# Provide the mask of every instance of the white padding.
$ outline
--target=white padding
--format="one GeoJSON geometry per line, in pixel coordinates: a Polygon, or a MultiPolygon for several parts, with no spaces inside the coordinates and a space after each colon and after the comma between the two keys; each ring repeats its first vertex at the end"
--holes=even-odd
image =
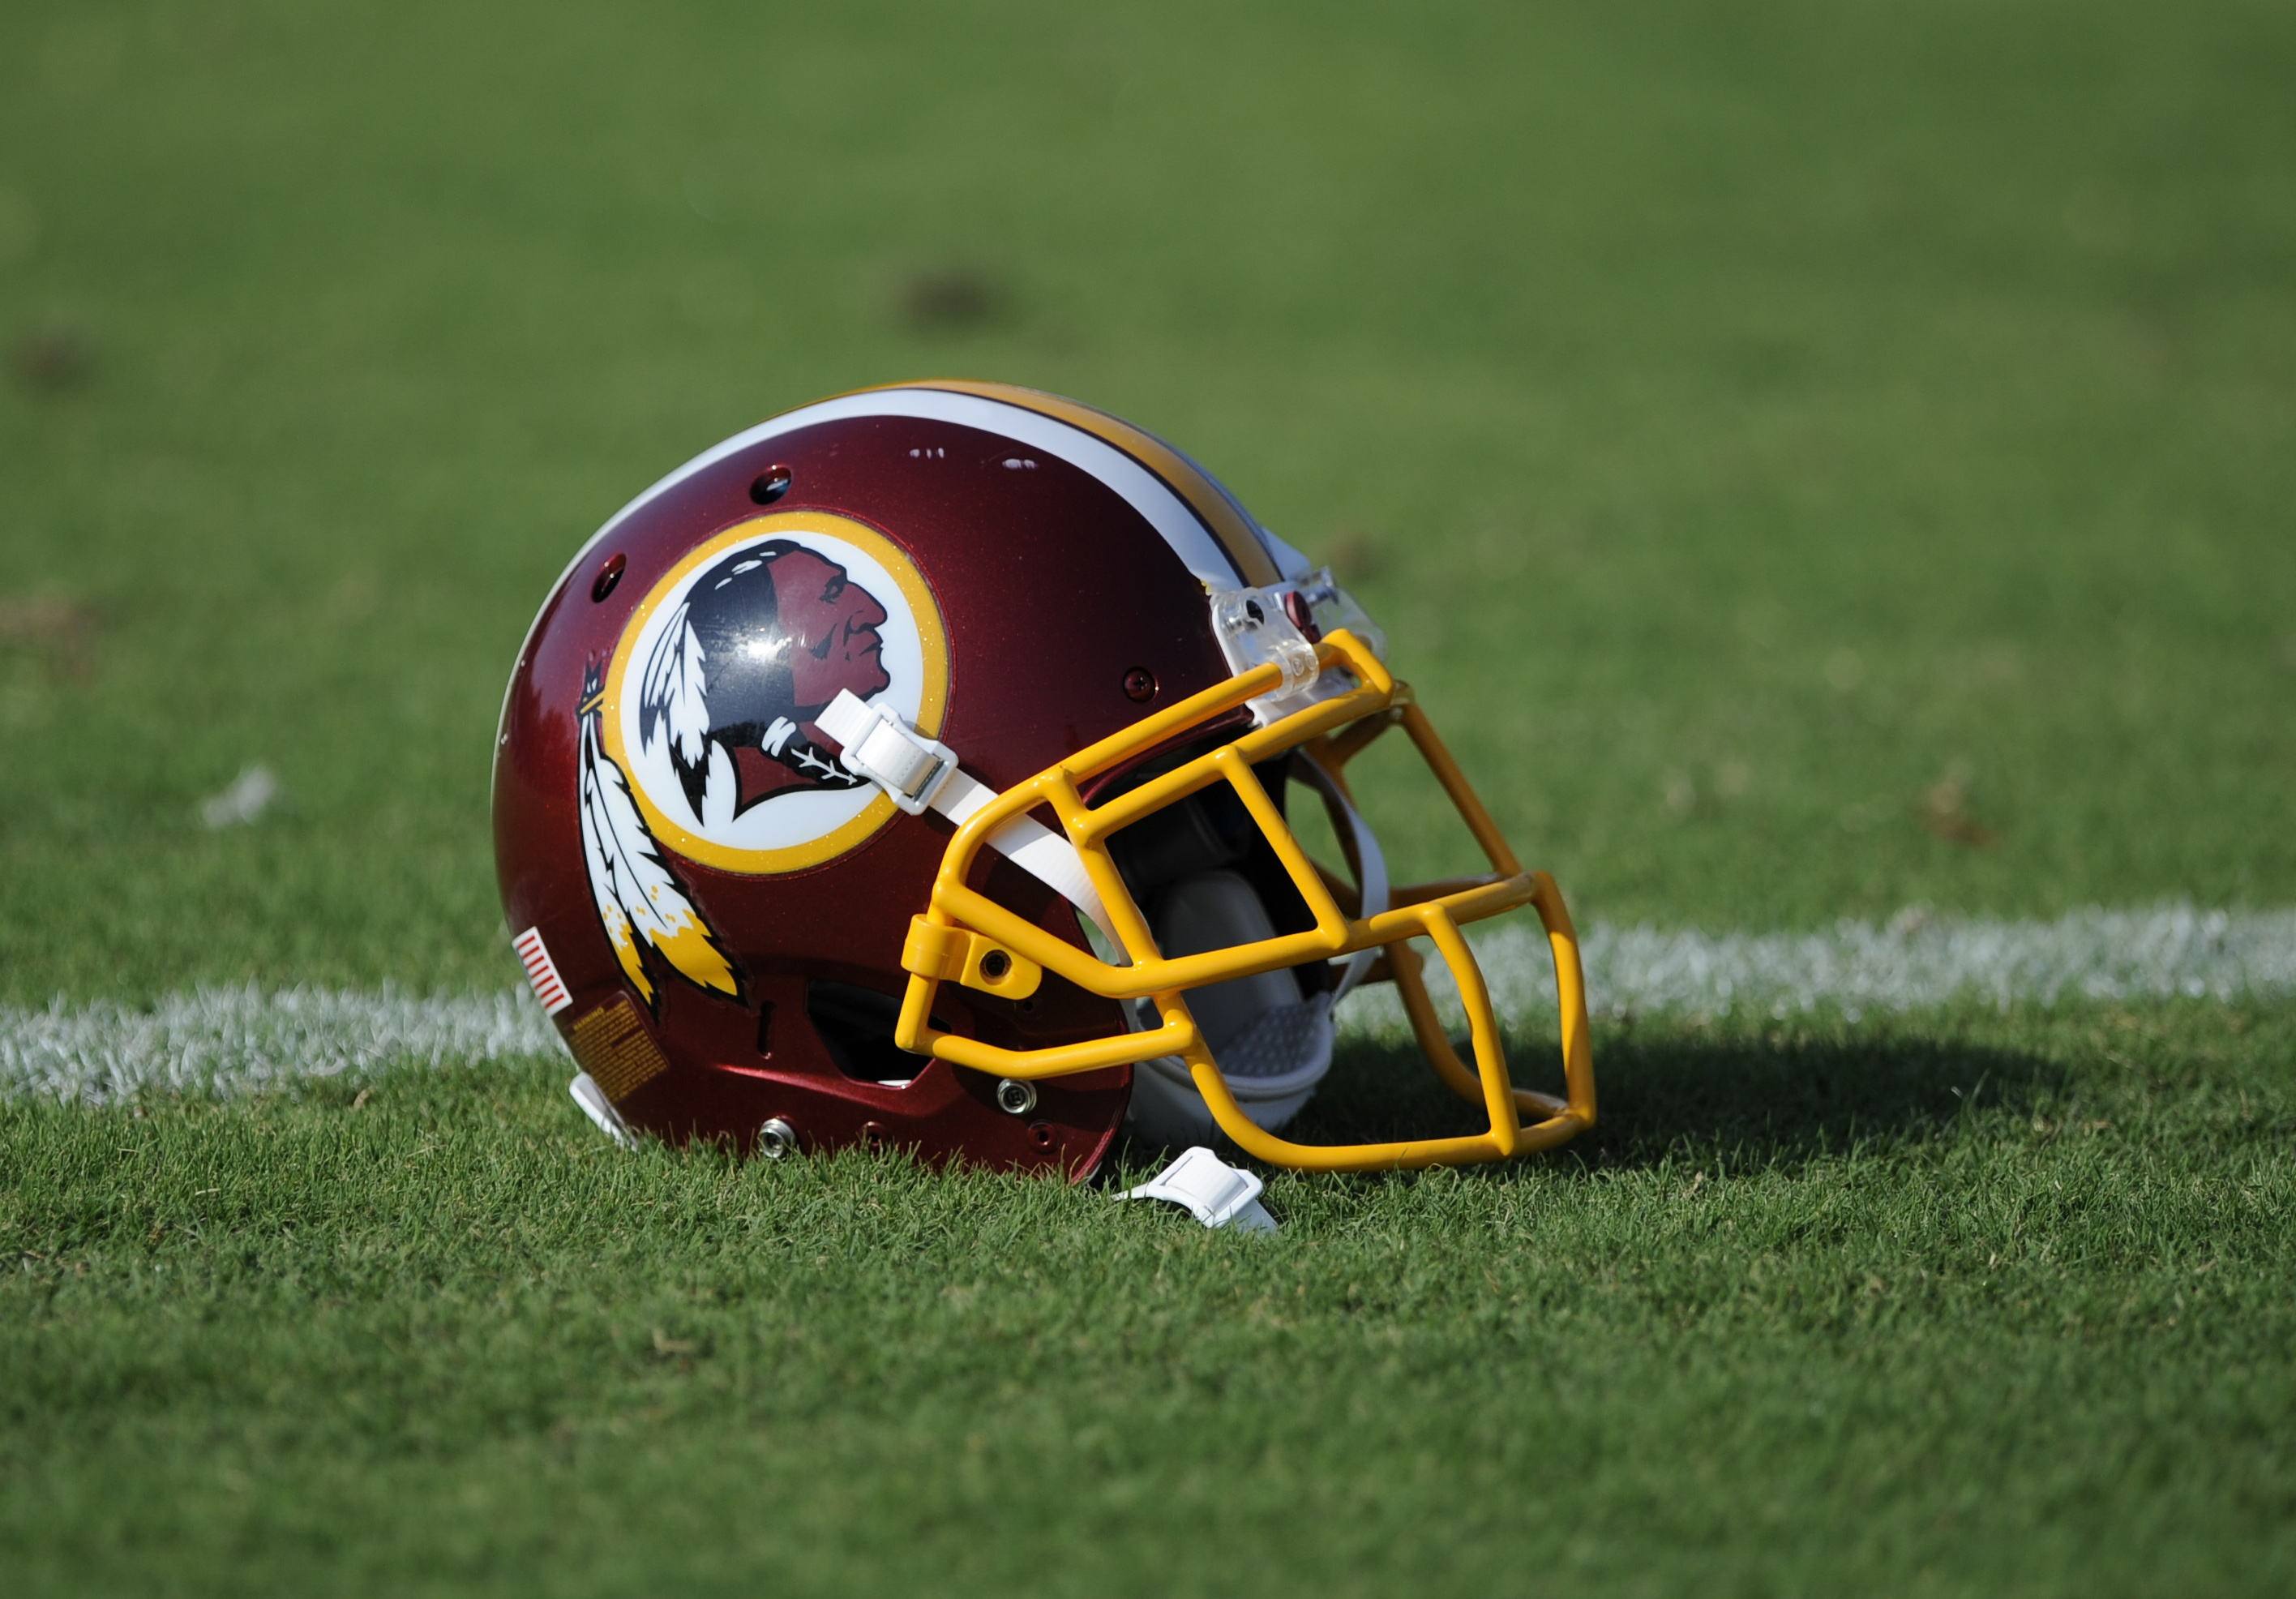
{"type": "Polygon", "coordinates": [[[1275,1233],[1278,1226],[1259,1201],[1264,1185],[1257,1175],[1225,1165],[1208,1147],[1195,1146],[1185,1150],[1170,1165],[1148,1182],[1119,1197],[1125,1200],[1145,1198],[1167,1201],[1187,1208],[1208,1228],[1234,1227],[1236,1231],[1275,1233]]]}
{"type": "MultiPolygon", "coordinates": [[[[1285,1126],[1308,1101],[1330,1066],[1333,1045],[1330,994],[1302,1000],[1292,972],[1280,970],[1198,987],[1186,992],[1187,1005],[1239,1109],[1253,1124],[1272,1131],[1285,1126]]],[[[1273,939],[1275,931],[1255,889],[1232,870],[1216,869],[1183,879],[1162,890],[1154,904],[1152,928],[1160,949],[1171,957],[1233,948],[1273,939]]],[[[1135,1135],[1168,1146],[1210,1140],[1217,1125],[1184,1060],[1166,1055],[1137,1063],[1128,1118],[1135,1135]]]]}
{"type": "MultiPolygon", "coordinates": [[[[1168,1055],[1145,1060],[1135,1065],[1133,1092],[1127,1113],[1128,1131],[1144,1141],[1167,1146],[1217,1137],[1219,1128],[1183,1059],[1168,1055]]],[[[1328,1069],[1328,1052],[1320,1059],[1310,1059],[1292,1072],[1275,1078],[1226,1077],[1227,1086],[1244,1118],[1270,1132],[1281,1130],[1308,1103],[1328,1069]]],[[[1326,994],[1310,1003],[1320,1008],[1329,1001],[1326,994]]],[[[1328,1014],[1321,1018],[1330,1037],[1328,1014]]]]}

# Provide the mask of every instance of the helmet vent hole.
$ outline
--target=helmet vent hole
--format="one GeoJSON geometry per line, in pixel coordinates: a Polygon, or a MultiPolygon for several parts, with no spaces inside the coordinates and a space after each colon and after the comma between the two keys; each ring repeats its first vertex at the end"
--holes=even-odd
{"type": "Polygon", "coordinates": [[[625,555],[618,553],[611,557],[599,570],[594,581],[591,591],[594,603],[603,603],[614,591],[623,574],[627,562],[625,555]]]}
{"type": "Polygon", "coordinates": [[[1128,699],[1136,702],[1144,703],[1154,699],[1158,691],[1158,684],[1153,673],[1144,668],[1135,668],[1127,673],[1123,680],[1123,692],[1128,699]]]}
{"type": "Polygon", "coordinates": [[[769,504],[782,498],[791,487],[792,480],[791,469],[786,465],[776,463],[758,476],[752,482],[750,488],[750,498],[758,504],[769,504]]]}

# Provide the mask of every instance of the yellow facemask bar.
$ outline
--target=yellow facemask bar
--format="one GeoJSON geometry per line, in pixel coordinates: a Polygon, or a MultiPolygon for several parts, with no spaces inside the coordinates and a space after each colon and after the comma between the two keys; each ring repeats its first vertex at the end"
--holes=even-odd
{"type": "Polygon", "coordinates": [[[894,1038],[901,1048],[1009,1078],[1040,1079],[1172,1055],[1184,1061],[1218,1128],[1245,1152],[1275,1165],[1323,1171],[1412,1168],[1502,1160],[1562,1144],[1595,1122],[1595,1096],[1581,966],[1574,928],[1557,887],[1546,872],[1525,873],[1414,698],[1355,633],[1337,628],[1316,646],[1319,669],[1349,672],[1359,686],[1258,728],[1091,808],[1079,787],[1281,686],[1281,667],[1263,664],[1130,726],[999,794],[958,827],[935,878],[928,912],[913,919],[902,961],[910,976],[894,1038]],[[1193,988],[1375,948],[1385,952],[1365,980],[1395,981],[1423,1054],[1447,1087],[1488,1113],[1488,1131],[1465,1136],[1327,1146],[1292,1143],[1256,1126],[1240,1108],[1193,1019],[1184,992],[1193,988]],[[1396,888],[1387,911],[1360,918],[1360,893],[1308,858],[1251,768],[1290,750],[1318,764],[1344,796],[1344,766],[1382,733],[1399,725],[1428,763],[1491,864],[1492,874],[1396,888]],[[1221,781],[1230,784],[1270,844],[1316,921],[1312,930],[1167,960],[1107,849],[1110,837],[1126,826],[1221,781]],[[1130,964],[1115,965],[1037,926],[965,885],[974,860],[999,826],[1042,804],[1054,811],[1097,890],[1130,964]],[[1557,979],[1567,1100],[1512,1086],[1489,992],[1460,926],[1528,904],[1537,907],[1549,940],[1557,979]],[[1152,998],[1162,1025],[1086,1042],[1016,1052],[931,1029],[928,1020],[942,980],[1018,1000],[1034,991],[1046,969],[1104,998],[1152,998]],[[1469,1020],[1474,1070],[1464,1064],[1441,1027],[1408,939],[1429,937],[1454,975],[1469,1020]]]}

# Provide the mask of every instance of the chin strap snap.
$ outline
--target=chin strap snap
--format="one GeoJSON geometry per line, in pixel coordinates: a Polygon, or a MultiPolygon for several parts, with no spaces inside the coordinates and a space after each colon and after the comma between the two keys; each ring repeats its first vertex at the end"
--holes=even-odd
{"type": "Polygon", "coordinates": [[[1226,1165],[1209,1148],[1193,1145],[1149,1182],[1118,1197],[1122,1200],[1150,1198],[1177,1203],[1191,1210],[1207,1228],[1231,1227],[1239,1232],[1275,1233],[1278,1226],[1259,1200],[1265,1185],[1256,1175],[1226,1165]]]}
{"type": "Polygon", "coordinates": [[[570,1094],[586,1116],[616,1144],[625,1149],[636,1148],[635,1140],[628,1128],[598,1084],[586,1072],[577,1074],[569,1086],[570,1094]]]}
{"type": "MultiPolygon", "coordinates": [[[[879,785],[902,811],[917,816],[930,808],[960,826],[995,798],[997,792],[963,772],[950,747],[919,734],[891,709],[863,700],[843,690],[819,716],[816,725],[842,747],[840,761],[850,772],[879,785]]],[[[1070,902],[1120,947],[1110,917],[1073,845],[1024,814],[1008,820],[988,838],[988,844],[1070,902]]]]}

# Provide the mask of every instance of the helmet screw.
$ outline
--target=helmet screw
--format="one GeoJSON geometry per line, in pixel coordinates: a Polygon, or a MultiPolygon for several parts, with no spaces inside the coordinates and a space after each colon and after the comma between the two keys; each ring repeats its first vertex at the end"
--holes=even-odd
{"type": "Polygon", "coordinates": [[[750,485],[750,495],[754,502],[760,504],[771,504],[782,497],[791,485],[792,474],[788,466],[776,463],[757,477],[750,485]]]}
{"type": "Polygon", "coordinates": [[[603,603],[609,597],[618,585],[626,567],[626,555],[618,553],[610,558],[600,570],[593,584],[592,594],[594,603],[603,603]]]}
{"type": "Polygon", "coordinates": [[[999,1080],[996,1091],[996,1098],[1000,1108],[1008,1113],[1017,1117],[1029,1115],[1036,1109],[1038,1098],[1034,1083],[1006,1078],[999,1080]]]}
{"type": "Polygon", "coordinates": [[[991,949],[983,955],[980,962],[980,971],[984,978],[991,981],[1001,980],[1010,972],[1012,965],[1010,957],[1002,950],[991,949]]]}
{"type": "Polygon", "coordinates": [[[758,1131],[756,1152],[767,1160],[778,1160],[798,1149],[798,1136],[795,1129],[787,1120],[775,1117],[765,1122],[758,1131]]]}
{"type": "Polygon", "coordinates": [[[1157,680],[1152,672],[1144,668],[1135,668],[1127,673],[1123,680],[1123,691],[1128,698],[1136,702],[1145,702],[1154,699],[1158,690],[1157,680]]]}

